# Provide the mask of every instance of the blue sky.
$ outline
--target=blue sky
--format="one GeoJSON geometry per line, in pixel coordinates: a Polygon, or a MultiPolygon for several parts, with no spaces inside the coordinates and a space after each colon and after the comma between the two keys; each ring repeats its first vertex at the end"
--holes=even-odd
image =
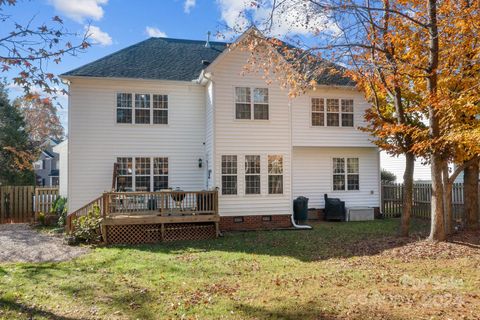
{"type": "MultiPolygon", "coordinates": [[[[85,52],[75,57],[65,56],[59,65],[51,64],[47,67],[48,71],[55,74],[59,74],[75,68],[153,36],[189,39],[206,39],[206,32],[211,31],[213,35],[220,31],[225,31],[225,26],[239,25],[246,27],[250,22],[239,16],[239,12],[247,6],[250,10],[249,17],[253,20],[263,20],[269,13],[268,0],[262,8],[251,7],[252,0],[112,0],[18,0],[17,5],[3,7],[5,13],[11,15],[13,20],[20,23],[25,23],[34,17],[34,25],[39,25],[45,21],[51,21],[52,16],[59,15],[64,21],[65,27],[71,32],[83,34],[89,24],[91,36],[90,41],[96,43],[85,52]]],[[[282,37],[287,34],[309,35],[309,31],[295,24],[298,20],[298,11],[291,14],[283,14],[279,22],[272,31],[273,35],[282,37]]],[[[64,106],[59,112],[63,125],[67,126],[66,120],[68,107],[66,97],[59,97],[58,101],[64,106]]],[[[12,97],[21,94],[21,90],[12,85],[10,91],[12,97]]],[[[7,76],[7,81],[11,81],[13,73],[0,75],[7,76]]]]}

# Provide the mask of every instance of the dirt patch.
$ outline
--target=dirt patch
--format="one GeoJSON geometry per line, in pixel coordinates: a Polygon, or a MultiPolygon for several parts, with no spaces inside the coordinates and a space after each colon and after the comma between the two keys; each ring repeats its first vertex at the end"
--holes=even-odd
{"type": "Polygon", "coordinates": [[[88,252],[88,248],[80,247],[74,247],[64,244],[62,237],[44,234],[32,229],[28,224],[6,224],[0,226],[0,262],[39,262],[62,261],[69,260],[84,254],[88,252]]]}

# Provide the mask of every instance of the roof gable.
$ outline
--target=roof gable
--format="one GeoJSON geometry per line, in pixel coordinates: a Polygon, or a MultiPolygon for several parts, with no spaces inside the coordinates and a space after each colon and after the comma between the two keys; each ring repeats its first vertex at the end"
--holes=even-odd
{"type": "Polygon", "coordinates": [[[223,42],[214,42],[210,41],[210,47],[205,47],[205,41],[193,40],[187,40],[164,38],[150,38],[146,40],[121,50],[95,61],[78,68],[65,73],[62,76],[66,78],[74,76],[91,77],[130,78],[164,80],[191,81],[198,78],[201,72],[208,64],[202,62],[212,62],[226,48],[227,44],[223,42]]]}

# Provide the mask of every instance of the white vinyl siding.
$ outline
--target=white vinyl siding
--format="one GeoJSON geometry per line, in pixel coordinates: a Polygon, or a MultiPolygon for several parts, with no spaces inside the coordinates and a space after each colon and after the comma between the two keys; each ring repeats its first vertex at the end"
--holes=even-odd
{"type": "Polygon", "coordinates": [[[181,188],[185,190],[205,190],[205,168],[198,168],[198,159],[204,157],[205,149],[205,90],[203,86],[185,82],[164,81],[96,79],[72,79],[70,87],[69,124],[69,163],[69,211],[75,210],[112,188],[112,180],[113,164],[117,157],[156,157],[160,155],[169,159],[169,186],[181,188]],[[169,125],[116,124],[116,94],[121,92],[156,93],[168,95],[169,111],[169,125]]]}
{"type": "Polygon", "coordinates": [[[314,147],[372,147],[368,133],[360,131],[358,127],[364,126],[365,122],[363,117],[366,109],[369,105],[365,100],[362,94],[354,89],[347,88],[325,87],[321,87],[313,91],[307,93],[292,100],[293,146],[314,147]],[[329,99],[338,101],[339,108],[334,107],[337,103],[330,102],[334,106],[330,108],[331,112],[327,112],[327,100],[329,99]],[[333,124],[337,123],[338,117],[338,126],[328,126],[327,123],[328,114],[331,113],[330,122],[333,124]],[[338,110],[335,117],[333,110],[338,110]],[[353,103],[353,114],[351,111],[353,103]],[[349,125],[353,122],[353,126],[349,125]]]}
{"type": "MultiPolygon", "coordinates": [[[[290,123],[289,119],[290,115],[288,92],[281,89],[277,82],[267,85],[261,73],[249,73],[241,74],[249,53],[233,50],[212,68],[214,89],[215,115],[215,185],[221,187],[221,155],[236,155],[238,160],[238,195],[219,195],[219,210],[221,215],[226,216],[291,214],[291,203],[290,190],[290,123]],[[235,120],[235,87],[251,88],[252,92],[254,88],[268,88],[268,121],[265,120],[235,120]],[[283,175],[283,194],[268,194],[268,155],[281,155],[283,159],[284,170],[283,175]],[[245,168],[244,158],[248,155],[260,155],[260,194],[246,195],[245,168]]],[[[251,119],[255,116],[253,109],[250,114],[251,119]]]]}
{"type": "Polygon", "coordinates": [[[379,153],[377,148],[373,147],[366,148],[358,147],[343,148],[323,147],[295,147],[293,151],[293,197],[304,196],[309,198],[309,207],[314,208],[324,208],[324,194],[328,194],[331,197],[339,198],[346,202],[346,207],[361,206],[379,207],[380,198],[379,187],[379,153]],[[332,177],[334,172],[332,163],[334,158],[340,158],[344,159],[353,158],[358,158],[359,186],[359,190],[350,191],[334,190],[332,177]]]}

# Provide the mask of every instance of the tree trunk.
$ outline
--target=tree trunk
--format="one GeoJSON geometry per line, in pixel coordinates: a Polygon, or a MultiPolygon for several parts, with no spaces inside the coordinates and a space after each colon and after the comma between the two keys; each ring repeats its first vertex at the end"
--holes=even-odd
{"type": "Polygon", "coordinates": [[[443,162],[438,155],[434,154],[432,157],[431,169],[432,181],[432,188],[431,211],[431,229],[429,239],[436,241],[444,241],[446,238],[444,218],[444,200],[443,202],[444,190],[442,180],[442,166],[443,162]]]}
{"type": "Polygon", "coordinates": [[[409,233],[410,219],[411,219],[413,200],[413,181],[414,169],[415,157],[412,153],[408,152],[406,155],[406,165],[403,177],[404,182],[403,199],[402,207],[403,207],[401,219],[400,234],[403,237],[408,237],[409,233]]]}
{"type": "Polygon", "coordinates": [[[464,206],[466,218],[466,228],[470,230],[474,230],[479,229],[479,222],[480,218],[479,209],[478,189],[479,177],[479,163],[477,162],[465,168],[464,173],[464,206]]]}
{"type": "MultiPolygon", "coordinates": [[[[429,42],[428,46],[429,50],[428,63],[427,88],[430,100],[429,113],[429,134],[431,139],[438,139],[440,136],[440,122],[435,107],[437,94],[438,76],[437,72],[439,55],[438,24],[437,26],[437,0],[428,0],[428,24],[429,42]]],[[[442,168],[443,163],[440,151],[433,149],[431,157],[432,190],[431,209],[431,230],[429,240],[444,241],[446,238],[444,222],[443,184],[442,177],[442,168]]]]}
{"type": "Polygon", "coordinates": [[[443,196],[444,206],[445,230],[447,236],[453,233],[453,219],[452,196],[453,182],[450,183],[449,177],[449,173],[448,162],[444,161],[442,168],[444,192],[443,196]]]}

